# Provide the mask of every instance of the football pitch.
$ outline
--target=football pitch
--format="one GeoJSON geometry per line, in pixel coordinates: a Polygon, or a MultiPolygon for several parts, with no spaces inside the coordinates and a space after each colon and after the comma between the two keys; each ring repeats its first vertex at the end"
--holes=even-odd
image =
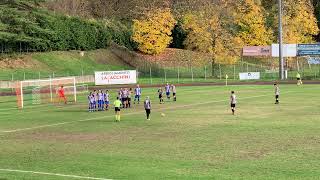
{"type": "MultiPolygon", "coordinates": [[[[320,179],[320,113],[319,109],[320,85],[304,85],[300,87],[293,85],[280,85],[280,105],[274,105],[274,89],[271,84],[261,86],[219,86],[177,87],[177,102],[166,102],[160,105],[157,96],[157,88],[143,88],[143,98],[150,95],[152,102],[152,108],[151,121],[146,121],[143,104],[135,105],[130,109],[121,110],[122,116],[121,122],[114,122],[114,110],[103,112],[88,113],[86,95],[78,96],[79,102],[71,105],[29,105],[23,110],[17,110],[15,106],[14,97],[0,97],[0,179],[54,180],[67,179],[320,179]],[[236,115],[231,115],[229,100],[231,90],[235,90],[238,100],[236,115]],[[162,118],[161,113],[166,114],[162,118]]],[[[112,102],[115,96],[114,89],[111,94],[112,102]]]]}

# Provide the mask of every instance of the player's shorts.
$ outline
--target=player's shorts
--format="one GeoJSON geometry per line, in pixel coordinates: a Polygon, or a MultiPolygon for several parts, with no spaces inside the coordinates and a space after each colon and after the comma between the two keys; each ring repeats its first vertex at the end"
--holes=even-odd
{"type": "Polygon", "coordinates": [[[65,95],[61,94],[59,94],[60,99],[61,98],[65,98],[65,95]]]}
{"type": "Polygon", "coordinates": [[[119,112],[118,111],[120,112],[120,108],[119,107],[115,107],[115,112],[119,112]]]}
{"type": "Polygon", "coordinates": [[[127,98],[128,101],[131,101],[131,98],[127,98]]]}
{"type": "Polygon", "coordinates": [[[236,104],[232,104],[231,102],[231,107],[234,108],[236,107],[236,104]]]}
{"type": "Polygon", "coordinates": [[[140,95],[135,95],[135,99],[140,98],[140,95]]]}
{"type": "Polygon", "coordinates": [[[108,105],[109,105],[109,101],[105,101],[105,104],[108,105]]]}
{"type": "Polygon", "coordinates": [[[147,114],[151,114],[151,109],[145,109],[147,114]]]}
{"type": "Polygon", "coordinates": [[[122,98],[123,103],[124,102],[127,101],[128,98],[122,98]]]}
{"type": "Polygon", "coordinates": [[[301,78],[297,78],[297,80],[301,80],[301,78]]]}
{"type": "Polygon", "coordinates": [[[161,93],[161,96],[159,93],[159,99],[161,99],[163,97],[161,93]]]}
{"type": "Polygon", "coordinates": [[[166,92],[166,95],[169,96],[170,96],[170,92],[166,92]]]}
{"type": "Polygon", "coordinates": [[[279,97],[279,95],[277,95],[274,97],[278,99],[279,97]]]}

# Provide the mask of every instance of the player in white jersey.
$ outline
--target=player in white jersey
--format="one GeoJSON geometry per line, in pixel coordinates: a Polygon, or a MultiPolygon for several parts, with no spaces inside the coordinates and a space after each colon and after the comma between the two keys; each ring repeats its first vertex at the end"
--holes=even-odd
{"type": "Polygon", "coordinates": [[[278,84],[275,83],[274,85],[275,91],[275,101],[276,99],[275,104],[279,104],[279,103],[280,89],[278,84]]]}
{"type": "Polygon", "coordinates": [[[128,96],[127,100],[128,102],[127,101],[128,105],[129,109],[131,106],[131,101],[132,93],[132,89],[131,87],[128,91],[128,96]]]}
{"type": "Polygon", "coordinates": [[[128,89],[124,88],[126,89],[123,89],[123,101],[122,99],[123,103],[123,108],[128,108],[128,89]]]}
{"type": "Polygon", "coordinates": [[[147,120],[150,120],[151,108],[151,102],[149,96],[147,96],[145,101],[144,102],[144,106],[146,113],[147,120]]]}
{"type": "Polygon", "coordinates": [[[103,94],[101,90],[99,90],[98,93],[98,111],[103,111],[104,98],[103,94]]]}
{"type": "Polygon", "coordinates": [[[106,92],[104,94],[104,98],[105,110],[109,110],[108,109],[110,102],[110,97],[109,92],[107,89],[106,92]]]}
{"type": "Polygon", "coordinates": [[[138,83],[135,89],[135,94],[134,103],[135,105],[137,99],[139,105],[140,101],[140,98],[142,94],[142,91],[139,85],[138,83]]]}
{"type": "Polygon", "coordinates": [[[166,95],[168,100],[170,100],[170,86],[168,82],[165,87],[166,95]]]}
{"type": "Polygon", "coordinates": [[[173,99],[174,97],[173,101],[176,101],[176,88],[174,84],[172,84],[171,87],[173,95],[173,99]]]}
{"type": "Polygon", "coordinates": [[[235,115],[236,106],[237,102],[235,92],[233,91],[231,91],[230,101],[231,107],[232,115],[235,115]]]}
{"type": "Polygon", "coordinates": [[[97,111],[97,107],[98,95],[96,90],[94,90],[92,94],[93,98],[94,98],[94,102],[93,111],[97,111]]]}
{"type": "Polygon", "coordinates": [[[93,112],[94,110],[95,97],[94,97],[92,92],[90,92],[90,94],[88,96],[88,110],[89,112],[93,112]]]}
{"type": "MultiPolygon", "coordinates": [[[[121,101],[122,105],[123,106],[123,100],[125,100],[123,99],[123,88],[120,88],[119,92],[118,91],[119,99],[121,101]]],[[[123,108],[123,107],[122,108],[123,108]]]]}

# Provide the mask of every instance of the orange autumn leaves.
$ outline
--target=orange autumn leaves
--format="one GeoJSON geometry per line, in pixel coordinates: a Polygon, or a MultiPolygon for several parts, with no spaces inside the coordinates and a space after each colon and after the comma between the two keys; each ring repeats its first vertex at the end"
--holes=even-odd
{"type": "MultiPolygon", "coordinates": [[[[271,9],[265,9],[260,0],[216,0],[214,3],[208,4],[204,7],[193,10],[186,9],[182,11],[173,13],[171,9],[155,9],[148,11],[138,20],[133,20],[133,33],[132,38],[137,44],[140,51],[146,54],[155,55],[161,53],[169,46],[172,41],[172,31],[178,19],[186,35],[183,44],[185,49],[206,53],[211,55],[215,62],[225,64],[231,64],[236,62],[240,56],[241,48],[246,45],[252,46],[267,45],[277,42],[277,4],[271,4],[271,9]]],[[[284,43],[307,43],[313,41],[313,36],[317,34],[319,30],[317,26],[317,22],[310,4],[309,0],[284,0],[284,43]]]]}

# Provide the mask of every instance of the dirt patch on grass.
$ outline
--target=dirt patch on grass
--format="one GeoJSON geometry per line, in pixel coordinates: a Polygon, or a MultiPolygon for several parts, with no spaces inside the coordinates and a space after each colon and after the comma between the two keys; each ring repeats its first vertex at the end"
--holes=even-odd
{"type": "Polygon", "coordinates": [[[40,62],[33,60],[31,55],[28,55],[23,57],[9,58],[5,58],[0,60],[0,69],[38,69],[43,68],[43,66],[40,62]]]}
{"type": "Polygon", "coordinates": [[[120,58],[108,49],[99,49],[101,50],[91,51],[93,52],[88,52],[89,56],[93,56],[93,59],[99,64],[103,64],[119,66],[131,66],[126,63],[120,58]]]}
{"type": "Polygon", "coordinates": [[[114,141],[118,141],[122,139],[127,139],[127,137],[123,136],[116,135],[107,133],[76,133],[56,132],[33,132],[33,133],[22,135],[17,138],[25,139],[29,139],[35,141],[53,141],[69,143],[74,142],[74,143],[91,142],[107,141],[110,142],[114,141]]]}
{"type": "Polygon", "coordinates": [[[67,133],[69,132],[48,132],[42,131],[38,132],[34,132],[26,134],[17,135],[16,138],[21,139],[27,139],[33,141],[52,141],[68,143],[77,143],[90,142],[94,143],[99,142],[115,143],[115,144],[119,143],[123,144],[135,141],[148,141],[148,140],[152,141],[156,139],[160,140],[161,139],[168,139],[172,138],[176,136],[176,132],[167,133],[169,132],[159,132],[149,133],[148,136],[145,135],[146,133],[144,128],[131,127],[133,128],[128,128],[116,130],[112,130],[108,132],[96,132],[98,133],[90,132],[81,132],[77,133],[73,132],[67,133]]]}

